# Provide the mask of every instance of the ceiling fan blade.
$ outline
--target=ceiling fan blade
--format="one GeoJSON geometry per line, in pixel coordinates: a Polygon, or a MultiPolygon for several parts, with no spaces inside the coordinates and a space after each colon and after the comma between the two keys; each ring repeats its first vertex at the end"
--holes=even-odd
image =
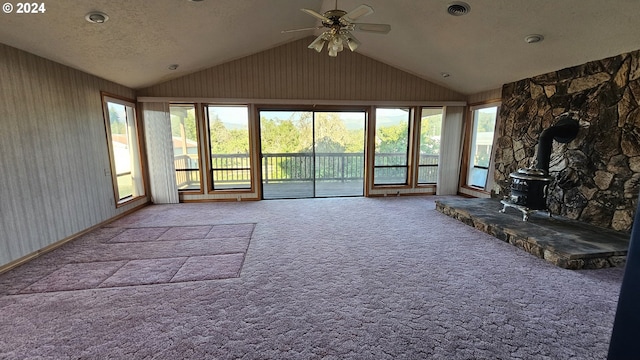
{"type": "Polygon", "coordinates": [[[356,23],[351,25],[355,26],[354,27],[353,31],[354,30],[366,32],[370,32],[384,34],[389,33],[392,27],[388,24],[384,24],[364,23],[356,23]]]}
{"type": "Polygon", "coordinates": [[[330,19],[321,14],[313,10],[304,8],[300,10],[310,15],[319,19],[323,22],[330,23],[328,24],[333,24],[333,21],[330,19]]]}
{"type": "Polygon", "coordinates": [[[350,23],[358,19],[358,18],[372,14],[374,12],[373,8],[367,5],[363,4],[353,10],[344,15],[340,18],[342,24],[344,19],[347,23],[350,23]]]}
{"type": "Polygon", "coordinates": [[[296,29],[282,30],[281,33],[288,33],[304,31],[320,29],[324,27],[325,26],[320,26],[316,27],[304,28],[296,29]]]}

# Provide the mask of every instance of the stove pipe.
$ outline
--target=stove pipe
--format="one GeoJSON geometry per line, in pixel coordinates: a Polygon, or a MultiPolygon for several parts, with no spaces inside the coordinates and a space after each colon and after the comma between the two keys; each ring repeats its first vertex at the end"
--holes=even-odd
{"type": "Polygon", "coordinates": [[[538,142],[536,164],[535,168],[544,172],[544,175],[548,175],[549,169],[550,158],[552,151],[552,144],[554,140],[560,143],[567,143],[573,140],[577,135],[580,127],[578,121],[572,118],[571,114],[563,114],[554,125],[544,130],[541,134],[538,142]]]}

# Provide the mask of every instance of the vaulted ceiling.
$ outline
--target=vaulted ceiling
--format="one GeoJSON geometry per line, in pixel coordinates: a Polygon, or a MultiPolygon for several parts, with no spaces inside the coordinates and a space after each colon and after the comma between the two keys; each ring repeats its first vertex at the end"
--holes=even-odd
{"type": "MultiPolygon", "coordinates": [[[[37,14],[17,14],[15,5],[11,14],[0,13],[0,42],[32,53],[132,88],[142,88],[306,37],[320,34],[320,29],[281,34],[281,30],[319,26],[319,20],[300,11],[304,7],[321,13],[336,7],[335,0],[152,0],[56,0],[43,2],[47,11],[37,14]],[[85,15],[92,11],[101,11],[110,17],[103,25],[85,22],[85,15]],[[168,70],[170,64],[179,64],[178,70],[168,70]]],[[[453,0],[365,0],[376,11],[358,22],[391,24],[391,31],[385,35],[361,32],[353,32],[362,43],[357,52],[464,94],[471,94],[500,87],[504,83],[640,49],[640,0],[604,0],[466,0],[472,10],[464,16],[452,16],[446,12],[453,0]],[[523,39],[530,34],[542,34],[544,41],[530,44],[523,39]]],[[[362,4],[362,0],[340,0],[337,7],[348,12],[362,4]]],[[[328,56],[325,50],[316,56],[328,56]]]]}

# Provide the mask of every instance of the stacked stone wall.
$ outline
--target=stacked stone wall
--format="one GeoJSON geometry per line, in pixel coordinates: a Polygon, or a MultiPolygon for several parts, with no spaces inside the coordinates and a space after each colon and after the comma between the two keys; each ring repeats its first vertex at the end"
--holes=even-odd
{"type": "Polygon", "coordinates": [[[620,231],[630,231],[637,205],[640,177],[640,50],[503,85],[495,163],[495,186],[492,196],[501,198],[509,193],[510,173],[520,168],[532,166],[535,158],[536,146],[541,132],[555,123],[558,116],[566,112],[572,113],[579,122],[581,129],[576,139],[566,144],[554,142],[549,171],[556,179],[550,184],[548,202],[550,210],[555,214],[620,231]]]}

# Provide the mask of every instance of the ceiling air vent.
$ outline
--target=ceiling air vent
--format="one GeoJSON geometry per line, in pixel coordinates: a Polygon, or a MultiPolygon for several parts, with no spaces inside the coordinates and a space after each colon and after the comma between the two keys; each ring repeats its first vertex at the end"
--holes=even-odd
{"type": "Polygon", "coordinates": [[[460,16],[468,14],[470,11],[470,5],[464,2],[457,1],[452,3],[448,6],[447,11],[450,15],[455,16],[460,16]]]}

